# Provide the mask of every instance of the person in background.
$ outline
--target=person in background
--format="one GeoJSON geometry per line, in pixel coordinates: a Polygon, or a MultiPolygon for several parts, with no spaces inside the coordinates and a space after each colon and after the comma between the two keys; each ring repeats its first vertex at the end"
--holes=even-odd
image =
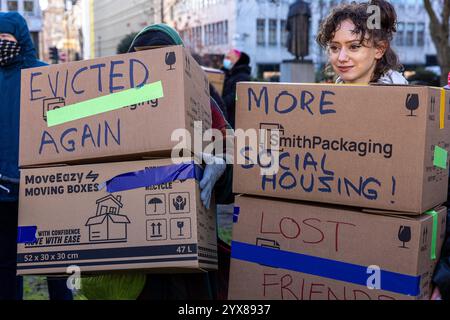
{"type": "MultiPolygon", "coordinates": [[[[93,277],[88,280],[96,288],[102,287],[102,291],[106,291],[106,299],[114,299],[112,294],[120,285],[121,290],[128,290],[123,287],[132,282],[143,288],[137,299],[142,300],[198,300],[227,299],[228,275],[230,259],[230,247],[219,238],[218,243],[218,249],[219,271],[196,274],[152,274],[144,275],[142,282],[141,274],[128,273],[121,276],[111,274],[100,277],[93,277]],[[129,281],[123,280],[125,276],[129,281]]],[[[213,190],[215,190],[215,204],[227,204],[232,202],[232,165],[225,165],[225,162],[218,161],[213,164],[207,164],[199,184],[201,191],[201,199],[206,209],[210,207],[213,190]]],[[[184,45],[182,40],[176,30],[164,24],[154,24],[143,29],[135,38],[130,47],[129,52],[133,52],[166,46],[184,45]]],[[[212,119],[212,128],[221,131],[225,140],[226,130],[231,128],[214,98],[218,96],[214,90],[211,94],[210,104],[212,119]]],[[[87,297],[96,297],[96,292],[83,287],[82,279],[82,293],[87,297]]],[[[129,299],[135,299],[135,296],[130,296],[129,299]]]]}
{"type": "MultiPolygon", "coordinates": [[[[227,277],[225,280],[221,270],[226,270],[229,263],[229,246],[218,238],[219,264],[219,272],[211,272],[204,274],[200,274],[152,275],[148,275],[145,287],[139,299],[214,299],[226,296],[227,286],[227,277]]],[[[215,190],[216,199],[215,204],[226,204],[232,202],[232,166],[228,165],[225,167],[214,165],[206,165],[204,175],[200,182],[201,198],[205,206],[209,209],[212,192],[215,190]]],[[[136,37],[130,47],[129,52],[134,52],[146,48],[175,45],[184,45],[182,40],[178,33],[172,28],[164,24],[156,24],[144,28],[136,37]]],[[[231,128],[220,109],[218,103],[213,97],[217,94],[212,93],[210,103],[212,118],[212,128],[220,130],[225,140],[226,130],[231,128]]]]}
{"type": "MultiPolygon", "coordinates": [[[[19,126],[21,71],[23,69],[43,66],[47,65],[36,58],[36,52],[30,36],[27,24],[24,18],[16,12],[0,12],[0,139],[0,174],[13,179],[19,179],[18,159],[19,147],[19,126]]],[[[23,279],[16,276],[18,212],[18,184],[4,184],[11,191],[0,190],[0,300],[21,300],[23,293],[23,279]]],[[[50,298],[54,300],[72,300],[72,292],[67,288],[65,279],[49,279],[48,284],[50,298]]]]}
{"type": "Polygon", "coordinates": [[[227,109],[228,121],[234,130],[235,128],[235,119],[236,97],[236,85],[238,82],[251,81],[251,76],[250,57],[244,52],[232,48],[227,54],[223,62],[223,69],[225,73],[224,87],[222,97],[227,109]]]}
{"type": "MultiPolygon", "coordinates": [[[[353,84],[367,84],[371,83],[390,84],[400,84],[405,85],[409,83],[399,71],[401,66],[397,55],[391,47],[391,42],[396,31],[397,17],[394,7],[388,2],[384,0],[374,0],[367,2],[344,4],[336,7],[321,24],[316,40],[322,47],[328,51],[329,61],[335,73],[339,75],[336,83],[353,84]],[[368,23],[371,14],[368,8],[371,4],[380,7],[381,19],[381,28],[369,28],[368,23]]],[[[441,258],[437,266],[433,279],[435,287],[431,299],[435,300],[450,299],[450,214],[448,214],[447,238],[443,248],[441,258]]]]}

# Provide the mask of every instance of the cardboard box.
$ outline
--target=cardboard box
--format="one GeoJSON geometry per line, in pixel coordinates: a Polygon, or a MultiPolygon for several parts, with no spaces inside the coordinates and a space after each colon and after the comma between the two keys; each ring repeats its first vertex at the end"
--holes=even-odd
{"type": "Polygon", "coordinates": [[[234,167],[234,192],[238,193],[348,205],[414,214],[420,214],[446,201],[448,182],[448,152],[450,145],[450,94],[438,88],[414,86],[375,86],[308,84],[239,83],[237,87],[237,129],[265,129],[263,139],[259,139],[259,145],[237,142],[237,155],[243,154],[249,160],[247,164],[240,163],[234,167]],[[269,140],[280,155],[272,157],[279,160],[279,170],[274,173],[261,174],[261,165],[271,164],[264,157],[270,147],[269,140]],[[279,146],[274,138],[279,137],[279,146]]]}
{"type": "Polygon", "coordinates": [[[309,300],[339,300],[428,299],[431,294],[431,280],[437,260],[431,258],[433,237],[436,237],[435,244],[436,255],[438,259],[445,236],[446,216],[446,208],[442,207],[436,209],[435,219],[430,215],[426,214],[416,217],[380,215],[367,214],[347,207],[336,207],[241,196],[237,201],[240,212],[233,227],[232,255],[229,290],[229,299],[274,300],[288,299],[309,300]],[[376,287],[369,290],[368,284],[376,287]]]}
{"type": "Polygon", "coordinates": [[[220,95],[222,95],[224,86],[225,74],[223,71],[217,69],[205,67],[202,67],[206,74],[210,83],[211,83],[220,95]]]}
{"type": "MultiPolygon", "coordinates": [[[[30,231],[37,227],[36,238],[33,243],[18,243],[18,274],[23,275],[35,274],[65,274],[68,266],[74,265],[80,267],[82,273],[98,273],[118,270],[144,270],[148,272],[195,272],[217,269],[216,219],[214,210],[206,210],[201,201],[199,188],[196,179],[186,177],[185,181],[177,181],[118,192],[110,193],[104,188],[100,191],[99,185],[112,178],[122,174],[154,168],[162,168],[173,164],[170,159],[160,160],[54,167],[22,170],[20,189],[19,216],[19,232],[26,237],[21,237],[21,242],[29,241],[30,231]]],[[[188,165],[184,172],[190,172],[196,166],[188,165]]],[[[116,179],[114,184],[124,183],[116,179]]]]}
{"type": "MultiPolygon", "coordinates": [[[[171,149],[180,142],[171,140],[171,136],[175,129],[187,129],[192,137],[185,136],[186,141],[193,141],[194,121],[203,121],[203,132],[211,127],[211,118],[209,88],[209,83],[206,76],[200,67],[185,49],[179,45],[127,54],[23,70],[21,90],[20,149],[19,163],[21,167],[49,164],[68,163],[72,164],[115,161],[136,160],[149,156],[170,157],[171,149]],[[162,98],[153,99],[150,93],[148,101],[127,105],[130,95],[113,101],[126,105],[122,108],[49,127],[47,120],[48,111],[126,91],[131,88],[139,87],[143,84],[154,84],[162,86],[162,98]]],[[[111,102],[97,102],[92,106],[87,107],[89,111],[97,112],[100,108],[111,107],[111,102]]],[[[140,92],[136,89],[132,92],[140,92]]]]}

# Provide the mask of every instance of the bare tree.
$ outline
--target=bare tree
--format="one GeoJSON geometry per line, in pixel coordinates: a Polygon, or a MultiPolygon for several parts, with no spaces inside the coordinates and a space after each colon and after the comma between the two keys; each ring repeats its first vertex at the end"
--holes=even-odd
{"type": "Polygon", "coordinates": [[[450,15],[450,0],[441,0],[443,6],[442,11],[439,18],[437,14],[433,8],[432,0],[424,0],[424,5],[427,11],[430,18],[430,30],[431,36],[436,48],[438,61],[440,65],[441,69],[441,81],[443,85],[447,83],[447,76],[450,71],[450,21],[449,23],[450,15]]]}

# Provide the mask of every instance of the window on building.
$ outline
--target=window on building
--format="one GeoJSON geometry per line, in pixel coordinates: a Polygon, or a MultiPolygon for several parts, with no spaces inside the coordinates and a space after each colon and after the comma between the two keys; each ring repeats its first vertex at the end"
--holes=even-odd
{"type": "Polygon", "coordinates": [[[404,46],[404,24],[403,22],[399,22],[397,28],[396,41],[396,45],[399,46],[404,46]]]}
{"type": "Polygon", "coordinates": [[[415,24],[413,23],[408,23],[407,25],[406,42],[406,46],[414,46],[414,42],[415,24]]]}
{"type": "Polygon", "coordinates": [[[202,30],[201,26],[199,26],[195,28],[196,30],[196,38],[195,42],[196,41],[195,45],[198,47],[201,46],[202,40],[202,30]]]}
{"type": "Polygon", "coordinates": [[[16,0],[8,0],[7,3],[7,7],[8,11],[18,11],[18,1],[16,0]]]}
{"type": "Polygon", "coordinates": [[[209,44],[209,40],[208,25],[205,25],[204,28],[204,34],[205,36],[204,41],[206,46],[210,45],[209,44]]]}
{"type": "Polygon", "coordinates": [[[217,23],[215,23],[212,25],[213,31],[213,44],[216,45],[218,44],[218,27],[217,23]]]}
{"type": "Polygon", "coordinates": [[[33,13],[34,11],[34,1],[24,1],[24,12],[27,13],[33,13]]]}
{"type": "Polygon", "coordinates": [[[265,38],[265,19],[257,19],[257,45],[260,46],[265,46],[266,43],[265,38]]]}
{"type": "Polygon", "coordinates": [[[286,20],[281,20],[280,23],[280,38],[281,46],[283,47],[287,47],[287,41],[288,33],[286,29],[286,20]]]}
{"type": "Polygon", "coordinates": [[[225,23],[225,27],[224,34],[225,40],[224,44],[228,44],[228,20],[226,20],[225,23]]]}
{"type": "Polygon", "coordinates": [[[110,207],[109,213],[112,214],[116,214],[117,212],[117,208],[113,207],[110,207]]]}
{"type": "Polygon", "coordinates": [[[273,19],[269,19],[269,46],[276,46],[277,44],[277,20],[273,19]]]}
{"type": "Polygon", "coordinates": [[[422,47],[424,47],[425,43],[425,24],[423,23],[418,23],[417,28],[417,46],[422,47]]]}

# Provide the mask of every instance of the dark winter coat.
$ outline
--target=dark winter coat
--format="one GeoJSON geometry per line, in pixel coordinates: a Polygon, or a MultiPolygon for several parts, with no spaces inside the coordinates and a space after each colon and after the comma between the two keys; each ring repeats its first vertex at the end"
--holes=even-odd
{"type": "MultiPolygon", "coordinates": [[[[29,31],[26,21],[21,15],[15,12],[0,12],[0,33],[5,33],[12,34],[16,39],[21,47],[20,54],[7,65],[0,68],[0,170],[0,174],[13,178],[19,178],[18,162],[19,142],[20,95],[21,77],[21,69],[37,67],[46,65],[36,58],[36,52],[29,31]]],[[[15,186],[4,184],[13,191],[9,195],[0,190],[0,202],[5,201],[17,201],[18,197],[18,188],[15,186]]]]}
{"type": "Polygon", "coordinates": [[[235,128],[235,124],[236,92],[236,85],[238,82],[251,81],[251,67],[247,64],[236,64],[230,71],[226,73],[224,84],[224,88],[222,97],[227,109],[228,121],[234,130],[235,128]]]}

